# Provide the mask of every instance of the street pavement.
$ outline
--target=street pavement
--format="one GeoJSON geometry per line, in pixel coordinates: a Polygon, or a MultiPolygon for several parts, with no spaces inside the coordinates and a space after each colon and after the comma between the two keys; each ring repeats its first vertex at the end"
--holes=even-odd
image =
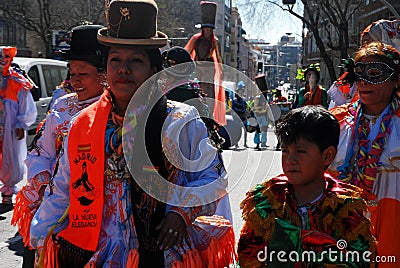
{"type": "MultiPolygon", "coordinates": [[[[233,218],[233,225],[236,237],[238,239],[243,222],[241,219],[240,203],[244,198],[247,191],[266,178],[270,178],[277,175],[282,171],[280,162],[281,158],[281,152],[273,150],[276,144],[276,139],[272,129],[269,129],[268,136],[267,147],[260,151],[254,149],[255,146],[253,140],[254,134],[248,132],[247,143],[250,148],[243,148],[243,136],[239,143],[239,149],[232,148],[223,152],[223,157],[229,176],[229,195],[233,218]]],[[[22,261],[23,247],[21,237],[18,235],[17,228],[10,224],[12,216],[12,208],[4,206],[0,204],[0,268],[18,268],[22,267],[22,261]]],[[[26,182],[26,178],[19,185],[21,188],[26,182]]]]}

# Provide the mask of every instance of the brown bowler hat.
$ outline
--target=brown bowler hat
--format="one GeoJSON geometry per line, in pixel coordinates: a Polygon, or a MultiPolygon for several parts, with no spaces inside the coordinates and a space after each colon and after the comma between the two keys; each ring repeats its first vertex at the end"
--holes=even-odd
{"type": "Polygon", "coordinates": [[[165,46],[167,43],[167,36],[163,33],[157,30],[157,18],[158,8],[154,0],[112,0],[106,12],[107,26],[98,31],[98,40],[106,46],[117,45],[125,45],[142,46],[148,48],[157,48],[165,46]]]}
{"type": "Polygon", "coordinates": [[[267,90],[266,76],[265,74],[261,74],[255,77],[255,81],[258,87],[261,91],[262,92],[268,91],[267,90]]]}

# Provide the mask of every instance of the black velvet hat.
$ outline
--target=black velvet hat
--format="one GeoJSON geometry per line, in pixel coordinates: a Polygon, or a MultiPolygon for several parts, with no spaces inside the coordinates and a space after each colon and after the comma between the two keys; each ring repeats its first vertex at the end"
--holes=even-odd
{"type": "Polygon", "coordinates": [[[167,51],[164,56],[165,63],[166,71],[172,73],[173,75],[180,76],[187,76],[194,72],[195,66],[193,61],[190,56],[189,52],[182,47],[178,46],[174,46],[167,51]],[[178,66],[174,68],[168,68],[168,67],[175,66],[181,64],[183,64],[186,63],[185,65],[178,66]]]}
{"type": "Polygon", "coordinates": [[[200,2],[201,10],[201,14],[202,22],[201,27],[207,27],[215,29],[215,21],[216,17],[217,5],[215,2],[202,1],[200,2]]]}
{"type": "Polygon", "coordinates": [[[114,45],[123,45],[138,46],[148,48],[159,48],[165,46],[167,43],[167,36],[163,33],[157,30],[157,18],[158,8],[154,0],[112,0],[106,12],[107,26],[98,31],[98,40],[105,45],[109,46],[114,45]]]}
{"type": "Polygon", "coordinates": [[[169,67],[177,64],[189,62],[193,62],[193,61],[190,56],[189,52],[182,47],[178,46],[173,46],[175,47],[170,48],[165,55],[167,61],[171,61],[170,62],[168,65],[169,67]]]}
{"type": "Polygon", "coordinates": [[[102,25],[82,25],[72,28],[70,36],[70,49],[65,52],[65,58],[68,60],[78,60],[87,61],[97,67],[103,67],[103,60],[104,46],[98,42],[97,38],[97,34],[98,30],[102,28],[102,25]]]}

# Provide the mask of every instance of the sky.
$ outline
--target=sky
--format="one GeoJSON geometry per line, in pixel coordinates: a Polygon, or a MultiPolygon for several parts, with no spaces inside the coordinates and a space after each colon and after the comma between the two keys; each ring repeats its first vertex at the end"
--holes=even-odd
{"type": "MultiPolygon", "coordinates": [[[[246,9],[251,8],[249,4],[240,4],[241,1],[233,1],[233,6],[237,6],[242,20],[242,28],[246,31],[247,35],[247,39],[263,39],[267,42],[272,44],[276,44],[281,37],[287,33],[294,33],[290,36],[295,36],[297,41],[301,41],[302,29],[302,24],[301,20],[292,15],[288,12],[277,8],[272,11],[268,19],[263,19],[266,18],[265,13],[260,12],[254,17],[256,17],[252,22],[252,19],[245,15],[248,10],[246,9]]],[[[302,9],[300,5],[294,7],[294,10],[302,15],[302,9]]],[[[247,3],[247,0],[243,1],[247,3]]]]}

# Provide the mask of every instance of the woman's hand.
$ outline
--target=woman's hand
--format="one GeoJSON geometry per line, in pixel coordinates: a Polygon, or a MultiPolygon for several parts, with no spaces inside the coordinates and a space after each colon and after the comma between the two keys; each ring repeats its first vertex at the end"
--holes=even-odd
{"type": "Polygon", "coordinates": [[[38,194],[37,206],[39,207],[43,199],[45,192],[45,190],[47,186],[48,185],[44,185],[39,189],[38,194]]]}
{"type": "Polygon", "coordinates": [[[172,212],[168,212],[165,217],[161,222],[155,229],[160,230],[158,239],[157,239],[160,250],[164,250],[174,245],[180,245],[183,239],[186,234],[186,225],[183,219],[179,214],[172,212]]]}
{"type": "Polygon", "coordinates": [[[312,94],[311,96],[310,91],[306,92],[304,95],[304,99],[308,99],[306,98],[311,99],[312,94]]]}

